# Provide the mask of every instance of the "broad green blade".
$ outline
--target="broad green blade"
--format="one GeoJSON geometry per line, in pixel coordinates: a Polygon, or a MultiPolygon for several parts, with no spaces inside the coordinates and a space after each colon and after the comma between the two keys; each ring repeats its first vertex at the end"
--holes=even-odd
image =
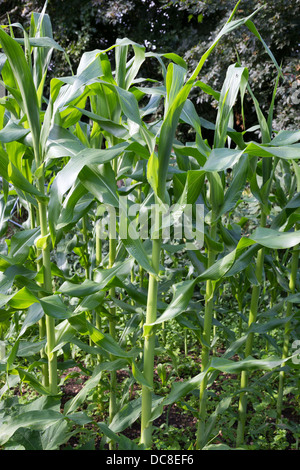
{"type": "Polygon", "coordinates": [[[272,229],[259,227],[250,235],[250,239],[251,239],[257,243],[268,248],[275,249],[286,249],[295,246],[300,243],[300,231],[285,232],[281,232],[272,229]]]}
{"type": "Polygon", "coordinates": [[[0,39],[1,45],[8,59],[16,81],[20,90],[22,97],[24,108],[32,134],[33,142],[35,147],[35,151],[39,153],[39,138],[40,130],[39,107],[36,91],[30,69],[28,65],[23,51],[20,45],[0,28],[0,39]]]}
{"type": "Polygon", "coordinates": [[[227,137],[227,129],[232,112],[232,109],[236,101],[237,95],[240,89],[245,90],[245,85],[248,79],[248,70],[244,67],[239,67],[236,63],[228,68],[225,80],[222,87],[219,100],[218,112],[216,120],[216,127],[214,139],[214,149],[224,147],[227,137]]]}

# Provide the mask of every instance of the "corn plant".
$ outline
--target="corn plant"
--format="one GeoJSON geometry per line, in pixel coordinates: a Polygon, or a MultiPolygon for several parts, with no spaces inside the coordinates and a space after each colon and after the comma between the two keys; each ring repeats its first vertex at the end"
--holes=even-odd
{"type": "MultiPolygon", "coordinates": [[[[277,414],[281,416],[285,365],[290,363],[289,346],[297,288],[298,249],[299,131],[282,131],[274,136],[272,125],[274,102],[281,72],[275,59],[252,22],[257,10],[250,17],[234,20],[239,1],[232,14],[190,75],[185,60],[173,53],[159,54],[146,52],[145,47],[127,38],[120,39],[108,49],[84,52],[76,72],[67,77],[53,78],[49,85],[49,98],[44,98],[46,73],[53,47],[64,53],[53,39],[50,21],[45,12],[32,16],[30,33],[20,41],[0,29],[2,79],[8,95],[1,101],[0,166],[4,206],[10,211],[16,194],[29,215],[29,225],[15,234],[0,253],[1,323],[10,322],[17,335],[17,341],[1,359],[1,370],[7,377],[1,396],[21,381],[44,396],[37,401],[34,416],[25,408],[22,420],[14,410],[0,434],[0,445],[5,445],[21,426],[40,430],[42,445],[46,445],[47,428],[57,435],[53,445],[59,446],[70,437],[65,427],[92,421],[88,416],[77,412],[92,391],[109,376],[107,422],[94,422],[111,448],[151,449],[154,420],[168,407],[180,402],[197,389],[199,396],[195,448],[207,449],[217,418],[231,407],[234,397],[221,398],[212,414],[208,414],[208,390],[221,373],[241,374],[238,417],[237,448],[244,445],[247,416],[247,395],[251,389],[251,371],[279,371],[277,414]],[[262,44],[278,70],[269,116],[265,118],[251,89],[248,69],[239,62],[229,65],[221,92],[214,90],[199,79],[203,65],[223,37],[244,25],[262,44]],[[165,340],[173,321],[196,339],[201,366],[197,375],[175,384],[168,391],[166,368],[160,363],[157,369],[163,383],[158,394],[154,378],[155,360],[168,353],[176,370],[178,364],[174,353],[165,340]],[[53,405],[64,381],[59,372],[76,363],[76,348],[93,359],[80,366],[90,376],[81,391],[65,403],[61,413],[53,405]],[[228,284],[235,291],[240,311],[239,338],[218,316],[228,284]],[[212,95],[218,104],[216,120],[213,124],[199,115],[189,96],[192,88],[212,95]],[[239,132],[233,129],[233,111],[238,101],[245,126],[244,101],[247,92],[257,111],[257,126],[239,132]],[[259,223],[249,215],[236,224],[236,215],[247,200],[247,191],[254,195],[260,210],[259,223]],[[159,60],[162,72],[162,83],[142,76],[144,61],[159,60]],[[121,433],[140,418],[140,444],[132,443],[121,433]],[[191,142],[178,142],[176,132],[181,122],[189,126],[196,138],[191,142]],[[252,357],[256,335],[266,339],[267,358],[252,357]],[[276,345],[276,357],[268,349],[275,346],[269,333],[283,326],[283,351],[276,345]],[[192,232],[178,234],[177,225],[188,207],[192,232]],[[271,311],[261,312],[269,281],[273,285],[271,311]],[[129,376],[119,397],[117,375],[123,369],[129,376]],[[289,193],[285,198],[280,179],[281,170],[290,178],[289,193]],[[37,321],[40,326],[38,339],[26,341],[24,334],[33,331],[37,321]],[[220,356],[215,347],[221,334],[226,336],[225,351],[220,356]],[[276,290],[287,293],[285,317],[277,318],[284,310],[284,302],[278,302],[276,290]],[[108,233],[102,238],[101,227],[108,211],[108,233]],[[213,132],[211,143],[203,137],[203,127],[213,132]],[[67,261],[71,257],[79,261],[71,272],[67,261]],[[260,132],[261,140],[247,140],[255,130],[260,132]],[[21,357],[31,357],[31,365],[18,364],[21,357]],[[135,383],[140,394],[131,400],[131,391],[135,383]],[[147,227],[147,237],[140,235],[144,223],[147,227]],[[154,204],[156,216],[151,220],[150,211],[154,204]],[[276,203],[283,210],[275,217],[276,203]],[[115,69],[109,62],[113,54],[115,69]]],[[[185,355],[189,354],[185,335],[185,355]]],[[[21,25],[10,25],[10,32],[21,25]]]]}
{"type": "MultiPolygon", "coordinates": [[[[7,70],[4,76],[13,83],[13,87],[4,84],[12,94],[16,101],[17,105],[18,118],[26,122],[31,136],[34,165],[34,185],[30,184],[31,174],[28,182],[22,171],[11,161],[7,161],[8,180],[10,173],[16,173],[21,181],[16,186],[25,191],[36,199],[32,201],[30,209],[31,217],[31,226],[34,227],[36,217],[38,218],[40,227],[38,229],[32,228],[30,233],[40,231],[40,243],[36,246],[40,250],[42,261],[43,279],[42,283],[44,292],[52,293],[52,281],[47,213],[47,197],[45,193],[45,182],[43,169],[44,163],[44,157],[43,132],[40,123],[41,101],[47,68],[53,47],[59,47],[49,36],[46,40],[40,35],[43,23],[49,27],[49,22],[44,22],[44,12],[37,21],[33,18],[31,25],[35,36],[32,41],[42,47],[42,52],[35,54],[34,77],[31,71],[31,58],[30,51],[31,45],[29,37],[24,31],[25,54],[18,43],[1,30],[1,44],[7,58],[7,62],[4,66],[7,70]],[[36,216],[33,210],[33,205],[37,210],[36,216]],[[44,49],[46,43],[48,47],[44,49]]],[[[53,394],[57,394],[57,369],[56,356],[52,351],[55,342],[54,319],[46,315],[47,352],[49,376],[49,388],[53,394]]],[[[19,153],[20,162],[22,167],[22,153],[19,153]]],[[[41,325],[41,334],[43,334],[43,325],[41,325]]],[[[47,128],[43,125],[43,130],[47,128]]],[[[44,383],[48,383],[47,378],[44,383]]]]}

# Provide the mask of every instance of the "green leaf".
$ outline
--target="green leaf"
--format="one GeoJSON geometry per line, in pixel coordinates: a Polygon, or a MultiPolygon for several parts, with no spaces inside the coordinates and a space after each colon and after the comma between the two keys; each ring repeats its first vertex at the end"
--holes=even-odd
{"type": "MultiPolygon", "coordinates": [[[[34,186],[30,183],[16,166],[11,162],[9,162],[7,168],[7,180],[9,181],[14,185],[16,189],[19,189],[36,197],[37,200],[42,203],[47,203],[49,198],[42,193],[34,186]]],[[[28,199],[28,194],[27,197],[28,199]]]]}
{"type": "Polygon", "coordinates": [[[114,136],[119,139],[123,139],[127,137],[129,133],[128,129],[122,125],[115,122],[106,118],[99,116],[96,114],[77,107],[76,109],[77,109],[84,115],[88,117],[92,120],[98,123],[101,128],[114,136]]]}
{"type": "Polygon", "coordinates": [[[155,322],[148,325],[144,324],[144,335],[150,334],[148,333],[149,326],[153,326],[164,322],[174,318],[178,315],[182,313],[186,309],[193,294],[194,288],[197,280],[189,280],[187,281],[183,281],[178,283],[173,286],[173,297],[171,303],[159,318],[155,322]]]}
{"type": "Polygon", "coordinates": [[[0,141],[4,143],[7,143],[20,140],[30,132],[30,130],[22,127],[15,121],[10,120],[7,124],[0,132],[0,141]]]}
{"type": "Polygon", "coordinates": [[[64,320],[69,318],[72,317],[73,313],[69,311],[59,295],[51,295],[40,299],[40,303],[42,307],[45,314],[57,319],[64,320]]]}
{"type": "Polygon", "coordinates": [[[90,391],[97,387],[100,381],[104,371],[108,371],[121,370],[127,366],[127,362],[123,359],[119,359],[114,361],[103,362],[95,367],[92,377],[85,382],[84,387],[75,395],[76,396],[65,403],[64,410],[64,414],[68,415],[68,414],[72,413],[81,406],[90,391]]]}
{"type": "MultiPolygon", "coordinates": [[[[119,198],[117,191],[117,187],[114,176],[110,168],[104,168],[102,173],[95,168],[88,167],[84,167],[79,174],[79,178],[83,185],[101,202],[110,206],[117,208],[121,207],[123,210],[123,223],[125,223],[126,231],[125,236],[120,232],[119,234],[126,249],[131,256],[147,271],[155,275],[158,275],[153,269],[151,265],[147,254],[142,243],[141,239],[128,236],[128,226],[130,221],[126,215],[126,208],[122,207],[122,198],[119,198]]],[[[110,221],[110,225],[113,224],[113,230],[116,230],[116,222],[110,221]]],[[[117,235],[111,232],[110,237],[112,237],[117,235]]]]}
{"type": "Polygon", "coordinates": [[[106,436],[113,441],[118,443],[118,448],[121,450],[144,450],[144,445],[140,444],[141,445],[138,445],[128,438],[123,435],[119,435],[115,433],[104,423],[97,423],[100,429],[104,434],[106,436]]]}
{"type": "Polygon", "coordinates": [[[237,164],[234,170],[234,176],[225,194],[223,202],[221,206],[214,215],[214,220],[233,209],[238,201],[245,186],[248,170],[248,160],[247,155],[243,155],[237,164]]]}
{"type": "Polygon", "coordinates": [[[25,287],[24,287],[17,292],[11,296],[11,299],[8,299],[8,304],[12,307],[19,310],[25,309],[29,307],[34,303],[36,303],[39,301],[37,297],[29,290],[25,287]]]}
{"type": "Polygon", "coordinates": [[[288,130],[280,130],[276,136],[270,141],[270,145],[278,147],[283,146],[287,146],[293,144],[294,144],[300,141],[300,131],[298,130],[294,131],[288,130]]]}
{"type": "Polygon", "coordinates": [[[19,347],[19,340],[17,340],[13,346],[11,351],[7,360],[6,369],[7,374],[11,368],[13,368],[13,364],[17,355],[19,347]]]}
{"type": "Polygon", "coordinates": [[[85,149],[84,145],[81,142],[77,137],[68,130],[55,124],[54,124],[49,133],[47,137],[46,146],[46,150],[45,154],[46,158],[59,158],[68,156],[72,157],[76,155],[81,151],[85,149]]]}
{"type": "Polygon", "coordinates": [[[243,154],[244,150],[231,149],[225,148],[214,148],[211,152],[204,166],[203,165],[203,170],[210,172],[219,171],[223,171],[233,167],[237,163],[239,159],[243,154]]]}
{"type": "MultiPolygon", "coordinates": [[[[109,427],[111,431],[117,433],[121,432],[127,428],[135,422],[139,418],[141,411],[141,397],[131,401],[124,406],[115,416],[109,427]]],[[[163,398],[159,396],[153,394],[152,399],[152,409],[156,408],[161,402],[162,402],[163,398]]]]}
{"type": "Polygon", "coordinates": [[[1,425],[0,434],[0,445],[4,445],[16,431],[20,428],[28,428],[38,430],[42,430],[64,419],[64,416],[60,413],[56,411],[49,409],[51,410],[34,410],[15,417],[15,416],[8,417],[6,421],[1,425]]]}
{"type": "Polygon", "coordinates": [[[90,149],[86,148],[70,159],[66,166],[59,172],[53,183],[53,191],[58,191],[59,196],[61,196],[68,191],[75,182],[80,172],[85,166],[89,167],[91,165],[98,165],[106,163],[112,160],[123,152],[129,144],[126,142],[115,145],[117,146],[106,149],[90,149]]]}
{"type": "Polygon", "coordinates": [[[104,269],[100,268],[96,269],[94,277],[95,281],[87,280],[87,279],[80,285],[67,281],[64,282],[59,289],[59,293],[60,292],[66,295],[77,297],[84,297],[96,293],[105,288],[110,281],[116,276],[119,276],[123,274],[127,275],[133,265],[133,261],[128,259],[123,262],[118,262],[111,268],[104,269]]]}
{"type": "Polygon", "coordinates": [[[25,112],[32,134],[33,141],[37,151],[38,150],[40,129],[39,108],[38,100],[31,72],[26,60],[24,53],[20,45],[0,28],[0,39],[1,45],[7,57],[14,75],[14,77],[17,83],[21,93],[25,112]]]}
{"type": "Polygon", "coordinates": [[[277,70],[279,75],[282,77],[283,77],[283,75],[282,71],[275,58],[273,54],[261,36],[251,19],[248,19],[245,23],[248,28],[260,41],[264,47],[267,53],[276,67],[277,70]]]}
{"type": "Polygon", "coordinates": [[[84,166],[79,173],[78,176],[83,186],[92,194],[102,203],[119,209],[120,200],[117,191],[117,187],[115,179],[111,169],[107,167],[102,168],[102,172],[95,167],[88,166],[84,166]]]}
{"type": "Polygon", "coordinates": [[[10,249],[9,256],[13,261],[13,264],[22,264],[26,259],[28,255],[30,249],[34,244],[35,239],[39,236],[40,232],[40,228],[34,228],[36,229],[31,229],[19,231],[12,237],[10,249]]]}
{"type": "Polygon", "coordinates": [[[227,128],[237,96],[238,92],[241,87],[243,90],[248,79],[248,70],[244,67],[240,67],[236,64],[233,64],[228,67],[227,73],[224,81],[220,95],[219,102],[218,112],[216,120],[216,126],[214,138],[214,148],[222,148],[225,144],[227,137],[227,128]]]}
{"type": "Polygon", "coordinates": [[[281,232],[272,229],[259,227],[250,235],[250,239],[251,239],[263,246],[273,249],[285,249],[290,248],[297,245],[300,241],[300,231],[285,232],[281,232]]]}
{"type": "MultiPolygon", "coordinates": [[[[64,50],[59,44],[50,37],[29,37],[28,39],[30,46],[37,47],[49,48],[53,48],[63,52],[64,50]]],[[[15,38],[15,41],[22,45],[24,45],[24,39],[22,38],[15,38]]]]}
{"type": "Polygon", "coordinates": [[[80,315],[72,316],[68,320],[71,326],[77,330],[80,334],[85,335],[89,335],[92,341],[99,346],[109,353],[117,357],[122,358],[130,358],[136,355],[136,351],[130,352],[124,351],[109,334],[105,335],[96,328],[89,322],[88,322],[83,314],[80,315]]]}
{"type": "Polygon", "coordinates": [[[130,426],[139,418],[141,411],[141,397],[133,400],[128,403],[116,414],[111,423],[109,427],[113,432],[121,432],[126,429],[130,426]]]}
{"type": "Polygon", "coordinates": [[[17,284],[18,279],[22,279],[22,281],[25,276],[28,279],[32,279],[36,277],[36,272],[26,268],[25,266],[15,264],[11,266],[9,266],[2,274],[0,271],[0,292],[4,294],[13,286],[14,281],[15,279],[17,284]]]}
{"type": "Polygon", "coordinates": [[[17,356],[20,357],[28,357],[33,356],[39,352],[45,347],[46,341],[47,340],[43,340],[43,341],[36,342],[28,341],[20,341],[17,356]]]}
{"type": "MultiPolygon", "coordinates": [[[[24,449],[28,451],[37,450],[43,450],[40,437],[40,433],[41,432],[23,428],[19,428],[14,434],[12,439],[15,446],[19,445],[20,446],[24,449]]],[[[11,448],[13,444],[9,442],[7,446],[9,450],[15,450],[15,447],[11,448]]],[[[18,449],[17,447],[16,450],[18,449]]]]}
{"type": "Polygon", "coordinates": [[[41,441],[43,450],[49,451],[50,450],[60,450],[60,446],[68,441],[72,437],[72,433],[68,430],[70,429],[69,424],[65,421],[59,421],[51,425],[44,430],[41,434],[41,441]]]}

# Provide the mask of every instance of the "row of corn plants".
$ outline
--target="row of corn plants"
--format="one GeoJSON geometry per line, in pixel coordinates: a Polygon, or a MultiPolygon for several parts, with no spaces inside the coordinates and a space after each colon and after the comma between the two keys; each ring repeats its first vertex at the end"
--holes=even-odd
{"type": "Polygon", "coordinates": [[[46,97],[47,72],[54,49],[67,59],[62,48],[54,41],[46,3],[42,12],[32,14],[29,34],[19,23],[0,27],[2,85],[7,93],[0,101],[1,251],[0,255],[1,401],[0,445],[4,448],[24,446],[26,431],[41,449],[59,448],[73,436],[95,425],[102,438],[102,448],[152,449],[153,445],[153,422],[172,406],[197,395],[197,431],[189,449],[213,449],[212,436],[218,417],[235,405],[236,440],[229,447],[243,448],[247,443],[248,401],[256,381],[262,386],[271,378],[276,398],[277,424],[281,423],[287,377],[297,377],[297,354],[290,348],[299,331],[298,262],[299,250],[300,130],[273,132],[273,112],[281,69],[254,25],[256,11],[247,18],[235,19],[237,6],[192,73],[183,59],[174,53],[159,54],[146,51],[144,46],[125,38],[105,50],[85,51],[74,74],[51,79],[46,97]],[[243,26],[263,45],[276,70],[274,94],[266,117],[251,90],[249,71],[239,60],[229,66],[220,92],[201,81],[202,66],[224,36],[243,26]],[[158,370],[163,382],[168,382],[160,359],[167,354],[175,368],[179,366],[166,335],[185,330],[185,356],[189,358],[188,338],[193,338],[199,360],[198,373],[158,391],[155,375],[158,370]],[[188,95],[194,88],[213,97],[218,106],[214,124],[198,114],[188,95]],[[220,400],[212,413],[210,390],[221,375],[236,374],[239,382],[231,396],[220,400]],[[64,385],[76,365],[89,377],[80,391],[60,407],[64,385]],[[162,82],[142,76],[144,62],[157,60],[161,66],[162,82]],[[257,125],[248,130],[243,101],[248,94],[257,114],[257,125]],[[222,314],[224,291],[231,291],[231,313],[238,328],[231,327],[222,314]],[[38,395],[25,405],[13,400],[14,391],[23,388],[38,395]],[[101,419],[82,410],[91,396],[105,412],[101,419]],[[193,141],[183,143],[176,139],[179,124],[190,128],[193,141]],[[234,130],[234,108],[238,105],[243,119],[243,132],[234,130]],[[138,441],[127,439],[125,431],[139,422],[138,441]],[[12,215],[24,213],[11,234],[12,215]],[[189,223],[189,232],[177,231],[183,220],[189,223]],[[124,370],[128,378],[119,386],[118,377],[124,370]],[[213,136],[210,141],[203,137],[203,128],[213,136]]]}

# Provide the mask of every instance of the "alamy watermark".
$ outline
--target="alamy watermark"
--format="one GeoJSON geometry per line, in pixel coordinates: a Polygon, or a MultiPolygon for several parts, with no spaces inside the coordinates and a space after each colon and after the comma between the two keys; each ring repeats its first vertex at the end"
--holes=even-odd
{"type": "Polygon", "coordinates": [[[156,239],[160,238],[169,242],[184,242],[187,250],[197,250],[202,248],[204,240],[204,204],[177,204],[169,205],[161,203],[157,203],[149,205],[134,203],[126,196],[119,197],[119,206],[115,207],[108,204],[103,204],[102,209],[102,216],[97,222],[97,235],[101,240],[112,239],[126,239],[137,240],[156,239]]]}
{"type": "Polygon", "coordinates": [[[291,96],[291,100],[293,104],[298,105],[300,102],[300,81],[298,80],[297,80],[292,83],[292,90],[293,92],[291,96]]]}
{"type": "Polygon", "coordinates": [[[300,364],[300,340],[294,340],[292,344],[292,352],[293,352],[292,356],[292,360],[293,364],[300,364]]]}

